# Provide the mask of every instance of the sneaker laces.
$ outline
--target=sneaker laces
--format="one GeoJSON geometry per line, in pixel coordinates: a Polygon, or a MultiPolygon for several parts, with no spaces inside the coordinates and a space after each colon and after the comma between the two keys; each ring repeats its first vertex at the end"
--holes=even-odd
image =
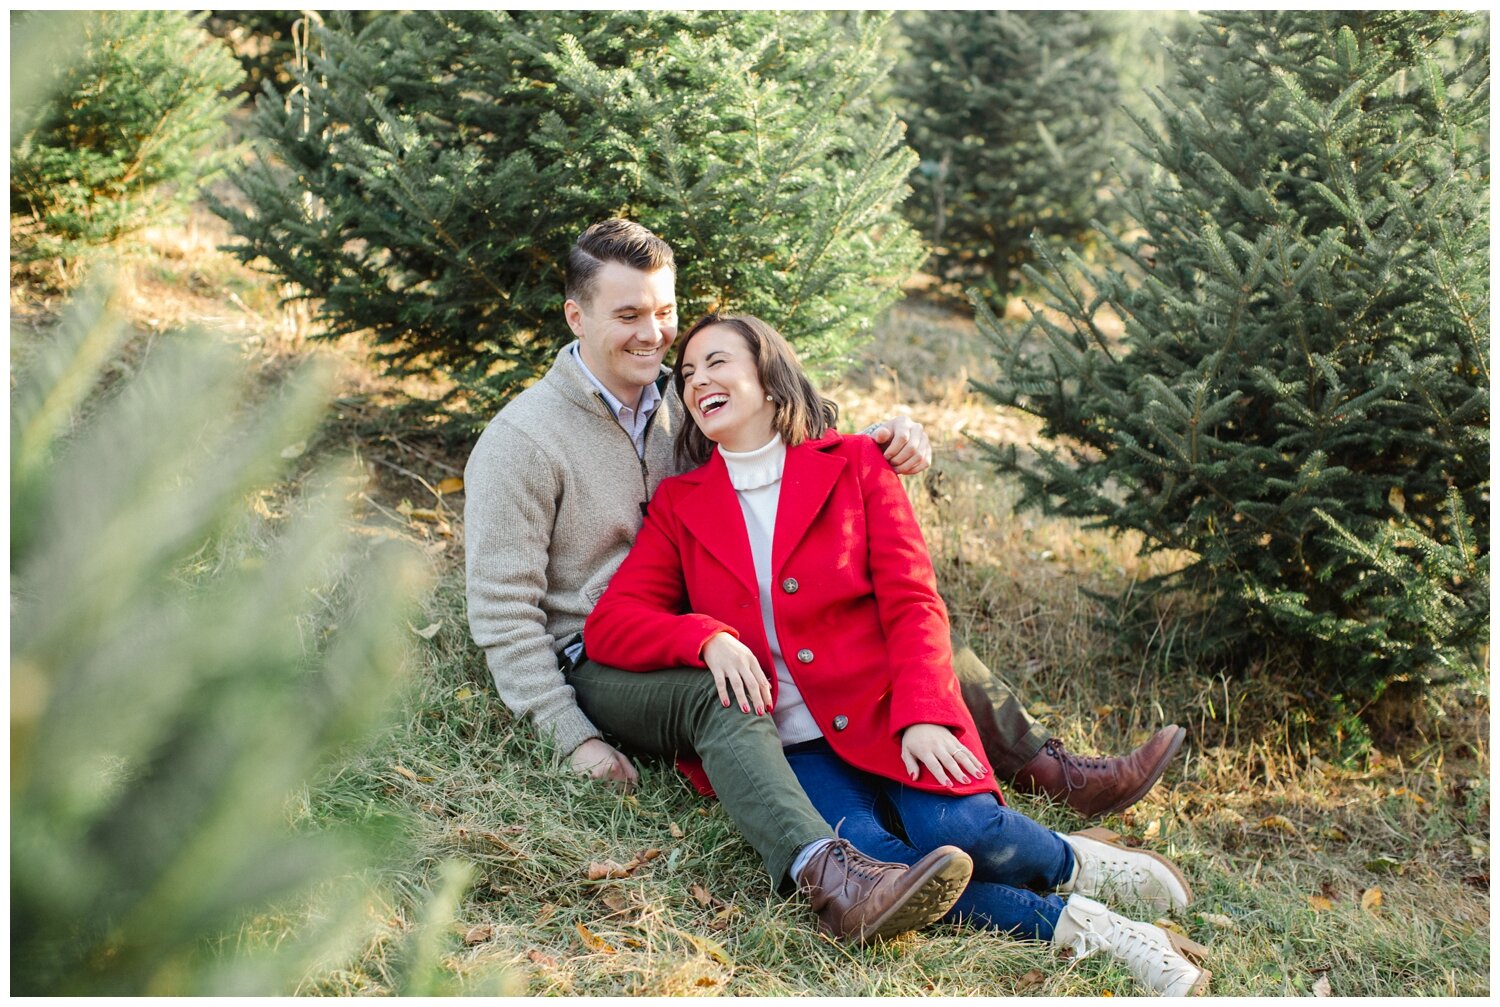
{"type": "Polygon", "coordinates": [[[1102,950],[1113,950],[1120,960],[1128,964],[1145,965],[1148,961],[1161,967],[1172,967],[1175,963],[1171,959],[1178,957],[1169,945],[1166,950],[1144,932],[1136,927],[1112,927],[1110,935],[1101,934],[1090,927],[1079,931],[1070,944],[1076,959],[1080,960],[1102,950]]]}
{"type": "Polygon", "coordinates": [[[1062,767],[1064,782],[1069,790],[1082,789],[1087,783],[1086,770],[1106,768],[1108,757],[1098,757],[1080,756],[1067,751],[1059,738],[1050,738],[1044,743],[1043,752],[1058,761],[1062,767]]]}

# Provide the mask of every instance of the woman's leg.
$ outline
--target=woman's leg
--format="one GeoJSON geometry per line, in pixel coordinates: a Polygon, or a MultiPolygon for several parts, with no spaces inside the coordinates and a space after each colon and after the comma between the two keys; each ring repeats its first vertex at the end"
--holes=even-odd
{"type": "Polygon", "coordinates": [[[848,765],[834,753],[826,741],[818,740],[785,749],[787,761],[814,807],[827,823],[865,855],[881,860],[911,865],[936,846],[919,852],[890,832],[881,821],[877,803],[885,781],[848,765]]]}
{"type": "Polygon", "coordinates": [[[890,796],[916,854],[947,842],[968,851],[976,863],[972,881],[948,918],[965,917],[1014,934],[1048,940],[1066,902],[1051,892],[1071,876],[1073,865],[1072,851],[1060,837],[1018,812],[1005,807],[991,794],[957,796],[934,793],[900,785],[893,787],[890,796]]]}
{"type": "Polygon", "coordinates": [[[900,786],[891,795],[910,842],[919,852],[948,842],[969,851],[975,862],[974,877],[978,880],[999,882],[1049,893],[1070,878],[1074,860],[1071,848],[1060,836],[1015,810],[1005,807],[991,794],[956,796],[900,786]]]}

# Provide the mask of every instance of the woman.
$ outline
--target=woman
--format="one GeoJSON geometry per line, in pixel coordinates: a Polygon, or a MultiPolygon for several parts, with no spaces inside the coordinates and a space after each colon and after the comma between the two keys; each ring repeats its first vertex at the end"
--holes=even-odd
{"type": "Polygon", "coordinates": [[[586,623],[584,635],[590,657],[628,671],[694,665],[713,673],[723,705],[774,717],[790,764],[821,815],[869,855],[909,864],[942,843],[958,846],[974,857],[974,878],[949,915],[1087,954],[1103,949],[1123,961],[1143,984],[1160,994],[1202,993],[1209,975],[1186,957],[1203,949],[1157,927],[1130,921],[1090,898],[1120,896],[1150,904],[1159,912],[1185,907],[1191,895],[1178,870],[1159,856],[1115,846],[1110,833],[1061,837],[1005,806],[953,676],[948,621],[919,528],[903,490],[871,439],[836,434],[837,408],[814,391],[785,339],[758,318],[709,315],[683,337],[673,374],[692,421],[679,433],[678,453],[702,466],[661,484],[635,545],[586,623]]]}

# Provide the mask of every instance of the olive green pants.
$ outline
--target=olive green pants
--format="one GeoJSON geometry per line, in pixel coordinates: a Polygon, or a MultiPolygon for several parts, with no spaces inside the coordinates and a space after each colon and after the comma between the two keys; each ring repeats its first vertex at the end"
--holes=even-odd
{"type": "MultiPolygon", "coordinates": [[[[586,658],[566,674],[582,710],[611,740],[627,750],[673,758],[680,752],[696,752],[726,812],[762,859],[774,885],[782,885],[798,848],[833,833],[813,807],[784,758],[772,717],[752,716],[720,703],[712,677],[702,669],[678,669],[636,674],[604,666],[586,658]]],[[[989,670],[966,644],[954,637],[954,671],[998,780],[1009,781],[1044,745],[1050,734],[1033,720],[1011,690],[989,670]]]]}
{"type": "Polygon", "coordinates": [[[711,674],[702,669],[678,669],[636,674],[604,666],[586,658],[566,674],[581,709],[610,740],[628,751],[670,757],[682,752],[696,753],[724,809],[764,863],[775,888],[784,884],[796,853],[805,844],[835,834],[811,804],[784,757],[773,717],[742,713],[737,705],[722,706],[711,674]]]}
{"type": "Polygon", "coordinates": [[[1026,763],[1039,753],[1050,736],[1049,732],[1032,718],[1008,686],[993,673],[956,634],[953,638],[954,668],[963,698],[976,724],[982,745],[1000,782],[1011,781],[1026,763]]]}

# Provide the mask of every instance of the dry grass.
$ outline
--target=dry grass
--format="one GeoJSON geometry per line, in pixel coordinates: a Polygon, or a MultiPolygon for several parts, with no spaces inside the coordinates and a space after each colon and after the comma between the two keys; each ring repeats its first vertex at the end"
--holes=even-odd
{"type": "MultiPolygon", "coordinates": [[[[371,904],[366,942],[331,954],[301,987],[304,994],[396,993],[401,963],[446,862],[474,868],[440,958],[445,981],[458,991],[580,995],[1091,995],[1139,993],[1126,973],[1096,959],[1064,964],[1043,947],[946,925],[875,949],[848,950],[817,934],[802,903],[775,894],[720,808],[697,799],[665,763],[643,762],[641,787],[628,797],[561,774],[558,759],[498,704],[463,617],[461,500],[435,489],[464,459],[391,422],[385,406],[401,393],[366,368],[357,342],[310,345],[305,313],[280,307],[275,286],[214,248],[226,238],[217,220],[200,214],[188,228],[155,231],[121,266],[130,281],[124,308],[139,332],[128,353],[150,353],[152,334],[188,323],[208,323],[244,346],[247,365],[274,375],[311,354],[332,358],[341,370],[340,395],[327,425],[288,481],[246,501],[273,530],[317,456],[355,456],[363,532],[414,539],[426,548],[438,578],[422,625],[439,627],[420,648],[397,724],[293,801],[291,815],[305,825],[395,817],[411,827],[398,870],[379,879],[390,894],[371,904]],[[588,881],[590,862],[627,863],[654,849],[625,879],[588,881]]],[[[908,483],[956,623],[1059,736],[1081,751],[1120,751],[1168,720],[1189,726],[1185,756],[1145,800],[1110,824],[1179,860],[1199,898],[1176,923],[1210,948],[1216,994],[1307,995],[1324,979],[1335,995],[1488,994],[1489,734],[1487,694],[1451,690],[1387,712],[1402,743],[1343,768],[1321,759],[1294,683],[1270,674],[1224,681],[1182,660],[1175,612],[1157,612],[1157,646],[1124,653],[1096,600],[1170,564],[1171,557],[1138,558],[1137,544],[1032,513],[1015,514],[1016,488],[996,478],[966,434],[988,442],[1031,442],[1037,425],[972,395],[966,384],[992,366],[969,321],[918,303],[894,309],[860,362],[830,393],[843,404],[848,428],[907,411],[932,433],[937,457],[932,473],[908,483]]],[[[13,285],[14,359],[55,314],[55,298],[13,285]]],[[[241,942],[265,947],[305,924],[295,907],[247,923],[241,942]]],[[[1059,831],[1080,825],[1068,810],[1020,796],[1014,804],[1059,831]]]]}

